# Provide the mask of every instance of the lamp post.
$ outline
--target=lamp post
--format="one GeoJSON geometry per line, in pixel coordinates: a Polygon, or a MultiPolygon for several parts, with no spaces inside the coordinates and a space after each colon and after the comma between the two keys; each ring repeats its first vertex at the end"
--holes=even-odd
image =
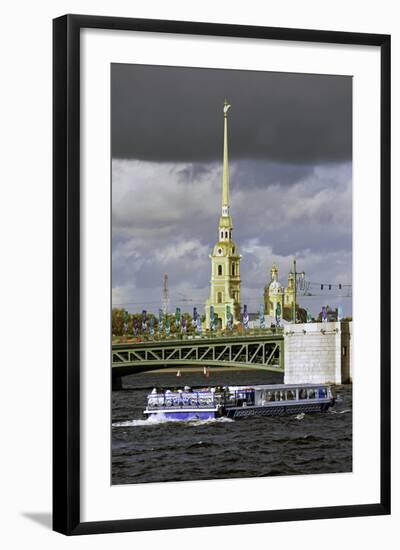
{"type": "Polygon", "coordinates": [[[298,273],[296,270],[296,259],[293,260],[293,265],[294,285],[294,297],[293,304],[292,317],[292,321],[295,325],[296,321],[296,311],[297,291],[297,276],[300,276],[303,281],[305,276],[305,275],[304,271],[298,273]]]}

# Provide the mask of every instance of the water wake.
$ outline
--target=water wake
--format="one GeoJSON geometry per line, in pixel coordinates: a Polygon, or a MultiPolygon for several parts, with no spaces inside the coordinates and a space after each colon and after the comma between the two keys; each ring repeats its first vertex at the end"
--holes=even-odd
{"type": "Polygon", "coordinates": [[[203,419],[201,420],[197,419],[187,420],[173,419],[163,416],[159,416],[155,417],[151,416],[147,419],[141,419],[124,421],[112,423],[112,427],[151,427],[151,426],[169,423],[177,423],[182,424],[186,426],[195,426],[213,424],[217,423],[234,422],[234,420],[225,417],[210,419],[203,419]]]}

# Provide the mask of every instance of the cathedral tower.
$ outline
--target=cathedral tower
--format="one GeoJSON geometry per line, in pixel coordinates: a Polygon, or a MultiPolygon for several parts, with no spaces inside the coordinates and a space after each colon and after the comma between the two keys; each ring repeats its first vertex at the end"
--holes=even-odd
{"type": "Polygon", "coordinates": [[[278,279],[278,268],[274,262],[271,269],[271,278],[270,283],[267,284],[264,289],[264,302],[265,314],[273,316],[275,319],[279,303],[280,316],[282,315],[283,309],[284,289],[278,279]]]}
{"type": "Polygon", "coordinates": [[[293,307],[294,297],[295,287],[294,289],[295,279],[294,273],[291,267],[289,274],[288,275],[288,285],[286,289],[285,290],[285,296],[284,305],[287,307],[293,307]]]}
{"type": "Polygon", "coordinates": [[[218,317],[221,327],[225,328],[227,324],[227,314],[228,306],[233,317],[233,323],[238,322],[240,317],[240,261],[241,257],[235,243],[232,239],[233,224],[230,212],[229,175],[228,154],[228,111],[231,105],[225,100],[223,109],[224,117],[224,136],[221,215],[218,230],[218,239],[210,256],[211,262],[211,268],[210,295],[205,305],[206,315],[206,328],[210,328],[210,309],[212,305],[218,317]]]}

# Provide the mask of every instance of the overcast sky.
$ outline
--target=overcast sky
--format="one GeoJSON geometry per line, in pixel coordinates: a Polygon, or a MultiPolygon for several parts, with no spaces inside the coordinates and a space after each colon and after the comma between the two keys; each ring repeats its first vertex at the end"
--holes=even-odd
{"type": "MultiPolygon", "coordinates": [[[[247,303],[253,312],[259,305],[272,262],[278,263],[280,281],[286,285],[290,263],[296,256],[298,269],[306,272],[307,279],[311,282],[352,284],[352,242],[352,77],[113,64],[111,73],[112,99],[112,244],[113,305],[133,311],[144,309],[156,312],[161,305],[163,273],[169,273],[171,310],[178,306],[190,312],[194,304],[202,308],[208,295],[210,275],[210,252],[217,239],[217,227],[220,213],[223,135],[223,101],[226,96],[232,105],[229,115],[229,142],[231,209],[234,225],[234,238],[241,252],[242,304],[247,303]]],[[[323,304],[342,305],[346,314],[351,314],[351,299],[337,297],[338,290],[324,291],[322,297],[300,298],[300,303],[316,314],[323,304]]],[[[320,288],[313,287],[313,294],[321,294],[320,288]]]]}

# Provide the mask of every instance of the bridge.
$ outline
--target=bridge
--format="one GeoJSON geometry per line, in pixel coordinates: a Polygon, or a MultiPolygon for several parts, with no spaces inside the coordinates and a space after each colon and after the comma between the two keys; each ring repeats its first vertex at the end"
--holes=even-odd
{"type": "Polygon", "coordinates": [[[112,371],[113,387],[118,387],[122,377],[131,374],[174,367],[182,368],[191,366],[226,367],[234,367],[254,369],[284,373],[284,340],[283,331],[253,335],[226,337],[200,338],[177,340],[166,340],[142,342],[120,343],[112,343],[112,371]]]}

